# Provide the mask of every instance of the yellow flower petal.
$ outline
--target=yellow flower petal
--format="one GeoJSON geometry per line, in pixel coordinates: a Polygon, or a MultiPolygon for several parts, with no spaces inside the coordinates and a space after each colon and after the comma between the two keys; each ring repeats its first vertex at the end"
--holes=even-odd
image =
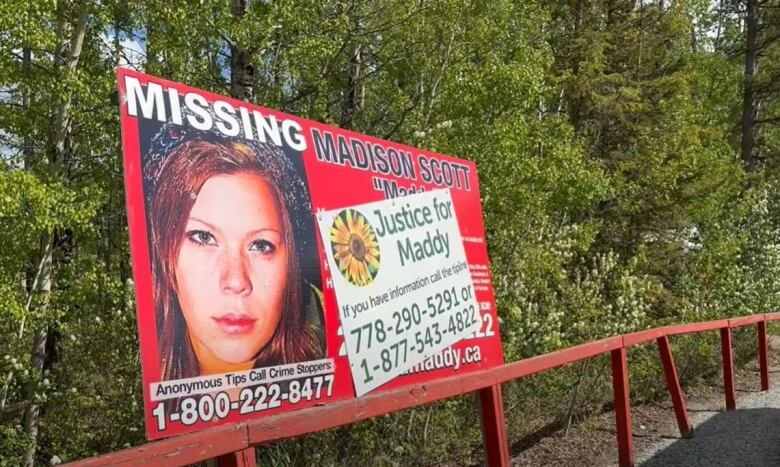
{"type": "Polygon", "coordinates": [[[336,222],[337,221],[331,229],[330,234],[332,242],[346,244],[348,240],[350,235],[348,230],[340,216],[336,218],[336,222]],[[340,226],[335,224],[339,224],[340,222],[340,226]]]}
{"type": "Polygon", "coordinates": [[[353,256],[349,258],[348,273],[353,280],[357,279],[359,276],[359,261],[355,260],[353,256]]]}
{"type": "Polygon", "coordinates": [[[370,265],[376,268],[379,268],[379,262],[375,256],[371,255],[367,255],[365,258],[365,262],[369,265],[370,265]]]}
{"type": "Polygon", "coordinates": [[[342,258],[348,255],[350,251],[348,245],[344,244],[334,244],[334,254],[336,258],[342,258]]]}

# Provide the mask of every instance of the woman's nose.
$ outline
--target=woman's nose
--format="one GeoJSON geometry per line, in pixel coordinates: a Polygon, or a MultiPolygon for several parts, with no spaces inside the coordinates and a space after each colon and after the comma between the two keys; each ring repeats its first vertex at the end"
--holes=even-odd
{"type": "Polygon", "coordinates": [[[224,292],[235,294],[249,294],[252,290],[252,284],[247,271],[246,259],[241,252],[235,251],[228,251],[223,254],[220,275],[221,287],[224,292]]]}

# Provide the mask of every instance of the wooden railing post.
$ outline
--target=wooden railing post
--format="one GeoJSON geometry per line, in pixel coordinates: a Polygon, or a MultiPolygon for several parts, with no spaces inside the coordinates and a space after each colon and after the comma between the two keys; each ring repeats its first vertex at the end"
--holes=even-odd
{"type": "Polygon", "coordinates": [[[503,467],[509,465],[509,455],[502,395],[500,383],[483,389],[478,391],[482,426],[483,441],[487,459],[487,465],[491,467],[503,467]]]}
{"type": "Polygon", "coordinates": [[[770,386],[769,379],[768,359],[767,350],[767,321],[759,321],[757,329],[758,337],[759,357],[761,384],[761,391],[768,391],[770,386]]]}
{"type": "Polygon", "coordinates": [[[735,389],[733,369],[732,332],[729,327],[720,328],[724,385],[724,389],[726,402],[726,410],[733,410],[736,408],[735,399],[735,389]]]}
{"type": "Polygon", "coordinates": [[[248,448],[238,451],[220,456],[217,459],[217,467],[256,467],[257,465],[255,447],[248,447],[248,448]]]}
{"type": "Polygon", "coordinates": [[[632,424],[630,406],[629,381],[627,361],[627,350],[623,347],[611,351],[611,357],[613,392],[613,402],[615,413],[617,438],[618,444],[619,465],[622,467],[630,467],[634,465],[632,424]]]}
{"type": "Polygon", "coordinates": [[[684,398],[679,381],[669,341],[668,336],[662,336],[657,339],[660,354],[668,390],[669,390],[673,405],[678,426],[682,437],[690,439],[693,435],[693,430],[687,414],[684,398]]]}

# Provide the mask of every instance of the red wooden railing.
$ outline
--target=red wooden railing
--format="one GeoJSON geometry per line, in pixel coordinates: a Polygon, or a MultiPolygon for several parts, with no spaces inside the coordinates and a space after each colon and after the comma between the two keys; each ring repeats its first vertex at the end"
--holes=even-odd
{"type": "Polygon", "coordinates": [[[342,426],[370,418],[477,391],[480,402],[483,436],[488,466],[506,466],[510,462],[504,418],[501,384],[560,366],[611,352],[613,391],[619,461],[621,466],[631,466],[634,462],[627,359],[627,349],[632,346],[656,340],[680,432],[683,437],[693,437],[669,342],[669,336],[699,332],[720,330],[726,409],[732,410],[736,408],[731,329],[756,324],[762,390],[769,389],[766,322],[780,320],[780,312],[704,322],[666,326],[600,340],[461,376],[455,376],[424,384],[394,390],[298,411],[209,429],[146,444],[101,456],[75,462],[73,466],[124,465],[181,465],[217,458],[220,466],[256,466],[255,446],[342,426]]]}

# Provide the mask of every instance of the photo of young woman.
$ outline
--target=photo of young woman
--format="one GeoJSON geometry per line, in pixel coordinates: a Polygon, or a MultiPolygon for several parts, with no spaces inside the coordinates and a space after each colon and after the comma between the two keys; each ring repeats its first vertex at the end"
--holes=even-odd
{"type": "Polygon", "coordinates": [[[311,203],[304,178],[289,156],[275,145],[224,136],[215,131],[203,132],[168,124],[158,130],[144,156],[144,176],[161,376],[164,381],[230,372],[323,358],[324,347],[319,263],[317,259],[311,203]]]}

